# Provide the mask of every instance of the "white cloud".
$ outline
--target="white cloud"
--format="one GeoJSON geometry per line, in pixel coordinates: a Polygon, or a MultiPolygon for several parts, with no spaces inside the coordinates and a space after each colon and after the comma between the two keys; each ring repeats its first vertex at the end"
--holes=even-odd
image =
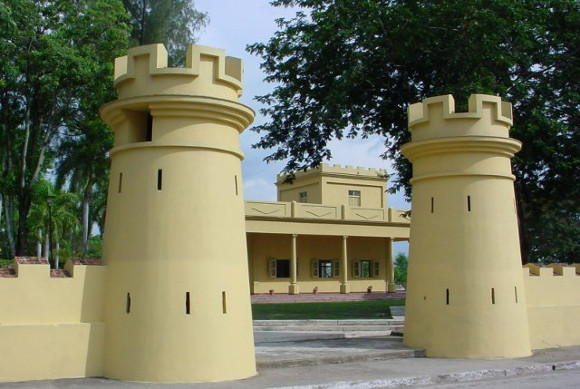
{"type": "MultiPolygon", "coordinates": [[[[198,43],[224,49],[227,55],[241,58],[244,62],[244,94],[240,101],[256,111],[260,108],[259,104],[254,100],[255,96],[268,93],[273,87],[264,82],[264,75],[260,69],[260,58],[249,54],[245,49],[246,45],[257,42],[266,42],[278,28],[274,20],[281,17],[292,17],[295,12],[291,9],[270,6],[268,0],[195,0],[196,8],[209,14],[210,24],[201,35],[198,43]]],[[[241,147],[246,156],[243,165],[243,172],[245,199],[276,201],[276,175],[285,167],[283,162],[267,164],[262,160],[270,153],[268,151],[253,149],[252,145],[259,141],[260,135],[247,129],[241,136],[241,147]]],[[[365,139],[349,139],[330,142],[333,158],[328,163],[385,169],[389,172],[393,171],[390,163],[380,158],[384,150],[383,140],[378,135],[365,139]]],[[[389,196],[389,206],[400,208],[410,208],[401,194],[389,196]]],[[[267,120],[257,112],[254,126],[267,120]]]]}

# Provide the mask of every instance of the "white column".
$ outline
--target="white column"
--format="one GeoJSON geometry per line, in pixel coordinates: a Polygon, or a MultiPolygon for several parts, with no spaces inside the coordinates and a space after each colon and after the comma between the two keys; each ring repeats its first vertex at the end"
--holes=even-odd
{"type": "Polygon", "coordinates": [[[341,278],[340,293],[343,294],[350,293],[350,286],[348,282],[348,269],[347,242],[348,236],[343,236],[342,247],[341,268],[342,266],[341,273],[341,278]]]}
{"type": "Polygon", "coordinates": [[[387,238],[386,241],[386,276],[387,292],[396,292],[396,285],[394,281],[394,274],[393,251],[393,243],[392,245],[393,240],[391,238],[387,238]]]}
{"type": "Polygon", "coordinates": [[[297,234],[293,234],[291,242],[291,253],[290,270],[291,282],[289,286],[289,294],[294,295],[299,293],[299,287],[297,283],[297,234]]]}

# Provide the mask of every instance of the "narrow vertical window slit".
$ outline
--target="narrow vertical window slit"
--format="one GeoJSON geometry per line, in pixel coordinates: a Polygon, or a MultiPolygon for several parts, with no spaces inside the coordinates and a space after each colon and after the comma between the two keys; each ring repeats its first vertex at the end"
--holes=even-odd
{"type": "Polygon", "coordinates": [[[471,200],[470,196],[467,196],[467,207],[469,213],[471,210],[471,200]]]}
{"type": "Polygon", "coordinates": [[[495,288],[491,288],[491,296],[492,304],[495,304],[496,303],[495,294],[495,288]]]}
{"type": "Polygon", "coordinates": [[[434,213],[434,199],[435,198],[431,197],[431,213],[434,213]]]}
{"type": "Polygon", "coordinates": [[[130,313],[131,309],[131,298],[130,293],[127,293],[126,298],[126,312],[127,314],[130,313]]]}
{"type": "Polygon", "coordinates": [[[235,187],[235,191],[236,197],[239,193],[238,188],[238,177],[239,176],[235,175],[234,180],[235,187]]]}
{"type": "Polygon", "coordinates": [[[190,292],[186,292],[185,305],[185,312],[188,316],[191,312],[190,307],[190,292]]]}
{"type": "Polygon", "coordinates": [[[121,193],[122,189],[123,173],[119,173],[118,189],[118,193],[121,193]]]}
{"type": "Polygon", "coordinates": [[[146,140],[147,142],[152,141],[153,123],[153,116],[150,114],[148,114],[147,117],[146,140]]]}
{"type": "Polygon", "coordinates": [[[449,305],[450,299],[450,293],[449,289],[446,289],[446,305],[449,305]]]}
{"type": "Polygon", "coordinates": [[[518,302],[518,295],[517,286],[514,287],[515,297],[515,301],[517,305],[518,302]]]}
{"type": "Polygon", "coordinates": [[[158,169],[157,180],[157,188],[158,190],[162,190],[162,169],[158,169]]]}
{"type": "Polygon", "coordinates": [[[226,292],[224,291],[222,291],[222,308],[223,314],[226,314],[227,312],[227,305],[226,292]]]}

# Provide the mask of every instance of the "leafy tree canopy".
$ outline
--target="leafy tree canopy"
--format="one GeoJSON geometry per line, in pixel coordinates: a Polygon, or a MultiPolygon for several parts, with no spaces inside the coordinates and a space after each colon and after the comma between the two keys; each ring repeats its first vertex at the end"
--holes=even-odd
{"type": "Polygon", "coordinates": [[[11,254],[25,255],[27,251],[28,217],[34,199],[33,190],[35,184],[51,166],[55,156],[61,152],[60,146],[63,140],[82,134],[86,123],[96,119],[98,113],[96,108],[112,97],[112,59],[127,48],[127,27],[125,23],[126,13],[120,0],[11,0],[0,3],[0,86],[0,161],[2,175],[0,181],[0,197],[5,209],[5,222],[11,254]],[[18,227],[10,226],[16,222],[18,227]]]}
{"type": "Polygon", "coordinates": [[[385,137],[385,157],[393,159],[398,174],[391,191],[402,189],[410,196],[410,165],[399,153],[400,146],[408,141],[406,106],[430,96],[452,93],[460,108],[465,108],[468,96],[473,93],[496,94],[513,104],[515,117],[511,136],[522,141],[525,148],[514,159],[524,260],[556,260],[570,262],[580,260],[580,242],[569,237],[580,235],[580,121],[578,113],[580,108],[580,2],[576,0],[531,0],[527,1],[447,0],[442,1],[380,0],[275,0],[271,4],[278,7],[291,6],[299,9],[294,18],[278,20],[279,29],[268,42],[248,45],[249,52],[262,56],[267,81],[275,84],[273,91],[256,99],[267,106],[261,111],[271,120],[253,129],[264,134],[255,147],[273,150],[266,161],[285,160],[287,173],[317,165],[332,156],[327,143],[332,139],[379,134],[385,137]],[[568,238],[555,241],[559,235],[568,238]]]}
{"type": "Polygon", "coordinates": [[[209,21],[208,15],[195,9],[195,0],[122,0],[130,16],[130,22],[132,27],[131,38],[131,45],[135,46],[154,43],[164,43],[169,53],[170,61],[175,65],[183,65],[185,58],[185,51],[188,45],[196,41],[198,32],[206,26],[209,21]]]}
{"type": "Polygon", "coordinates": [[[395,258],[394,265],[395,266],[394,273],[394,281],[398,284],[406,285],[407,280],[408,262],[408,258],[406,254],[402,253],[398,253],[395,258]]]}

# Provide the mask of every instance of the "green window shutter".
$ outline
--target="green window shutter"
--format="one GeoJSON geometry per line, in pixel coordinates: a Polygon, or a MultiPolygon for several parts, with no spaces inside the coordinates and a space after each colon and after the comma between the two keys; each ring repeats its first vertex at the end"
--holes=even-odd
{"type": "Polygon", "coordinates": [[[373,276],[375,277],[379,277],[380,271],[380,262],[378,261],[374,261],[373,264],[373,276]]]}
{"type": "Polygon", "coordinates": [[[360,278],[361,270],[361,262],[359,261],[354,261],[353,264],[353,277],[358,278],[360,278]]]}
{"type": "Polygon", "coordinates": [[[271,278],[276,278],[277,274],[276,267],[276,259],[273,259],[269,261],[269,273],[271,278]]]}
{"type": "Polygon", "coordinates": [[[340,276],[340,261],[334,261],[334,267],[333,272],[334,270],[334,276],[336,277],[340,276]]]}
{"type": "Polygon", "coordinates": [[[311,263],[311,275],[313,278],[317,278],[319,277],[318,260],[312,260],[311,263]]]}

